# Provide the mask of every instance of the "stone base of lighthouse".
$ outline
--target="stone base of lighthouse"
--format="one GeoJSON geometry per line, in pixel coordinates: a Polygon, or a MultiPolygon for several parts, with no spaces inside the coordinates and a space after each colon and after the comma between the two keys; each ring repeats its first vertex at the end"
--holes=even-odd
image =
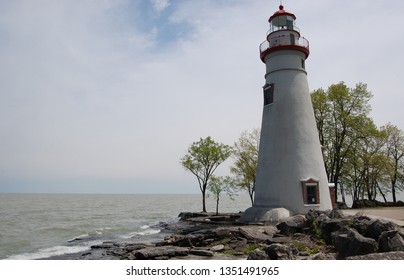
{"type": "Polygon", "coordinates": [[[290,211],[284,208],[276,208],[260,207],[254,206],[249,208],[243,213],[243,214],[239,220],[240,222],[257,223],[277,223],[289,217],[290,217],[290,211]]]}

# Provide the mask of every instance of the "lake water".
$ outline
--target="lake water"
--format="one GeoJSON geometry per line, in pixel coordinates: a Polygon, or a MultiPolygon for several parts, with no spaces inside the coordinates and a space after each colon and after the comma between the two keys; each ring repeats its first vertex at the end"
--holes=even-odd
{"type": "MultiPolygon", "coordinates": [[[[159,229],[157,225],[161,222],[173,222],[178,220],[177,216],[181,212],[201,212],[201,195],[127,195],[39,194],[0,194],[0,259],[38,259],[70,253],[76,253],[87,250],[93,245],[100,244],[105,241],[129,238],[136,238],[144,240],[153,236],[158,238],[159,229]]],[[[219,212],[236,212],[243,211],[251,205],[247,194],[241,194],[233,201],[226,197],[221,198],[219,212]]],[[[215,201],[211,198],[207,198],[207,211],[215,211],[215,201]]]]}

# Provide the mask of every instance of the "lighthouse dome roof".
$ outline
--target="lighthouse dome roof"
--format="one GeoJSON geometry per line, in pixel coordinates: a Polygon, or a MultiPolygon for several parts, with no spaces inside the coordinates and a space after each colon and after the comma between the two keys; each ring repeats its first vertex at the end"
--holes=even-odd
{"type": "Polygon", "coordinates": [[[285,10],[283,5],[280,5],[279,8],[279,10],[274,13],[269,19],[268,21],[270,22],[275,18],[281,16],[290,16],[294,19],[296,19],[296,16],[292,13],[289,12],[285,10]]]}

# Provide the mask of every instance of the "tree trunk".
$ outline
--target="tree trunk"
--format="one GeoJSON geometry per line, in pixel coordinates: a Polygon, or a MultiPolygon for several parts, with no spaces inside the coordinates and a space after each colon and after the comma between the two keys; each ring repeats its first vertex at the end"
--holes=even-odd
{"type": "Polygon", "coordinates": [[[344,188],[342,183],[340,183],[340,190],[343,204],[344,203],[346,203],[345,196],[344,188]]]}
{"type": "Polygon", "coordinates": [[[249,189],[249,194],[251,202],[251,206],[254,206],[254,195],[256,187],[255,182],[254,180],[253,186],[250,188],[249,189]]]}
{"type": "Polygon", "coordinates": [[[392,195],[393,203],[396,204],[397,203],[396,196],[396,190],[395,185],[392,185],[392,195]]]}
{"type": "Polygon", "coordinates": [[[379,191],[382,196],[385,203],[387,203],[387,200],[385,195],[382,191],[379,185],[376,187],[380,190],[379,191]]]}
{"type": "Polygon", "coordinates": [[[206,193],[206,189],[202,191],[202,202],[203,208],[202,212],[207,212],[206,209],[206,199],[205,195],[206,193]]]}
{"type": "Polygon", "coordinates": [[[395,172],[392,179],[391,180],[391,186],[393,202],[395,205],[397,201],[396,198],[396,185],[398,169],[397,170],[398,163],[396,162],[395,168],[395,172]]]}
{"type": "Polygon", "coordinates": [[[216,215],[218,215],[219,211],[218,213],[219,207],[219,199],[221,198],[217,197],[216,202],[216,215]]]}

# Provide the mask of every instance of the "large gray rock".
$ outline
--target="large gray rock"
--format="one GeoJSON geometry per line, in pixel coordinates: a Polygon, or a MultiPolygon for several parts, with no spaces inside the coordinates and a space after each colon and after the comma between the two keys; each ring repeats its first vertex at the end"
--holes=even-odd
{"type": "Polygon", "coordinates": [[[347,257],[346,260],[404,260],[404,252],[400,251],[397,251],[395,252],[375,253],[364,255],[355,256],[347,257]]]}
{"type": "Polygon", "coordinates": [[[190,249],[189,252],[189,254],[200,256],[211,257],[215,256],[213,255],[215,254],[211,251],[200,249],[190,249]]]}
{"type": "Polygon", "coordinates": [[[256,249],[250,253],[247,259],[248,260],[267,260],[269,259],[268,254],[264,251],[260,249],[256,249]]]}
{"type": "Polygon", "coordinates": [[[276,225],[276,226],[282,235],[292,235],[295,233],[301,233],[306,226],[307,228],[307,218],[303,215],[298,215],[290,217],[287,218],[282,222],[276,225]]]}
{"type": "Polygon", "coordinates": [[[150,247],[142,249],[136,251],[134,255],[135,255],[136,259],[146,260],[155,259],[163,257],[167,257],[169,258],[179,256],[185,256],[189,255],[189,249],[180,247],[170,246],[164,246],[160,247],[150,247]]]}
{"type": "Polygon", "coordinates": [[[374,253],[378,251],[378,244],[375,240],[371,238],[367,238],[358,233],[355,229],[349,229],[345,232],[341,233],[335,233],[333,242],[335,248],[338,252],[338,258],[343,259],[350,256],[370,254],[370,253],[374,253]]]}
{"type": "Polygon", "coordinates": [[[371,221],[370,221],[369,225],[367,228],[366,236],[372,238],[376,240],[378,240],[378,239],[382,233],[386,231],[397,230],[397,225],[392,222],[381,219],[376,219],[371,221]]]}
{"type": "Polygon", "coordinates": [[[367,233],[369,224],[372,223],[371,218],[370,218],[366,216],[359,215],[352,218],[352,222],[350,226],[351,227],[355,229],[361,234],[368,237],[370,237],[365,234],[367,233]]]}
{"type": "Polygon", "coordinates": [[[238,230],[242,237],[246,238],[248,240],[253,240],[259,242],[264,242],[272,237],[262,232],[259,228],[253,227],[247,227],[241,228],[241,226],[238,230]]]}
{"type": "Polygon", "coordinates": [[[349,228],[349,221],[345,220],[329,219],[331,220],[326,220],[321,223],[320,225],[321,235],[324,240],[326,244],[331,244],[333,243],[333,239],[332,237],[334,232],[339,232],[340,230],[349,228]]]}
{"type": "Polygon", "coordinates": [[[270,260],[290,260],[294,259],[294,256],[292,251],[290,247],[286,245],[275,243],[277,244],[272,244],[268,246],[265,250],[270,260]]]}
{"type": "Polygon", "coordinates": [[[329,218],[334,219],[340,219],[344,217],[344,215],[342,211],[343,210],[337,209],[339,208],[334,208],[330,213],[329,218]]]}
{"type": "Polygon", "coordinates": [[[393,230],[391,231],[386,231],[381,234],[378,241],[380,250],[381,252],[400,251],[404,251],[404,235],[399,232],[398,230],[393,230]]]}
{"type": "Polygon", "coordinates": [[[131,252],[137,250],[143,249],[147,247],[145,244],[129,244],[125,246],[124,249],[125,250],[128,252],[131,252]]]}
{"type": "Polygon", "coordinates": [[[218,244],[220,245],[216,245],[210,248],[210,251],[215,252],[220,252],[224,251],[225,247],[223,244],[218,244]]]}

